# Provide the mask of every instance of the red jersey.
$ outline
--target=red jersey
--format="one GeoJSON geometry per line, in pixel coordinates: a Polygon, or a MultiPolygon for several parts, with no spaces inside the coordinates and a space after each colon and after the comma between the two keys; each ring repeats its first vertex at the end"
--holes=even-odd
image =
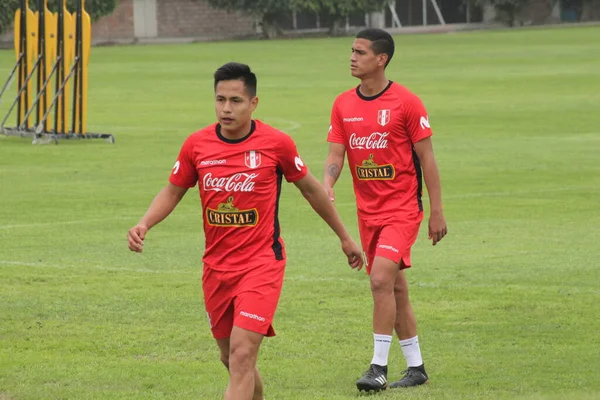
{"type": "Polygon", "coordinates": [[[299,156],[294,141],[287,135],[255,119],[250,135],[238,140],[230,140],[221,135],[219,124],[213,124],[189,136],[183,145],[170,177],[170,183],[181,187],[192,188],[198,182],[202,206],[205,237],[205,250],[203,258],[205,266],[216,270],[233,271],[285,259],[284,243],[281,237],[278,217],[282,175],[289,182],[298,181],[307,174],[307,168],[299,156]]]}
{"type": "Polygon", "coordinates": [[[329,142],[344,144],[346,149],[349,167],[351,169],[359,216],[364,219],[372,219],[397,215],[417,213],[422,210],[422,174],[419,160],[413,146],[417,142],[432,135],[427,113],[420,99],[406,88],[391,81],[381,94],[371,97],[365,97],[355,88],[340,94],[334,102],[328,138],[329,142]]]}

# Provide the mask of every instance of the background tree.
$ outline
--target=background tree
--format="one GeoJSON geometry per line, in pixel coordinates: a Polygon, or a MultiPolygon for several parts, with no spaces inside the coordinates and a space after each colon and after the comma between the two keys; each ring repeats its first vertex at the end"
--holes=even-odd
{"type": "Polygon", "coordinates": [[[214,7],[227,10],[231,12],[236,11],[240,11],[252,14],[256,17],[262,27],[263,33],[265,37],[269,38],[277,36],[281,33],[281,29],[278,23],[279,18],[290,13],[294,10],[299,8],[299,3],[305,3],[305,0],[207,0],[214,7]]]}
{"type": "Polygon", "coordinates": [[[273,37],[281,34],[281,30],[278,24],[278,20],[285,16],[289,16],[294,11],[308,11],[316,13],[325,13],[332,16],[332,20],[331,33],[335,33],[348,16],[355,12],[369,12],[382,10],[387,0],[208,0],[212,6],[230,11],[244,11],[252,14],[256,16],[262,26],[265,37],[273,37]]]}
{"type": "Polygon", "coordinates": [[[484,6],[487,4],[492,4],[500,16],[504,17],[509,26],[514,26],[516,18],[518,12],[522,10],[531,0],[466,0],[468,1],[472,1],[471,5],[472,4],[480,6],[484,6]]]}
{"type": "Polygon", "coordinates": [[[517,13],[525,7],[531,0],[490,0],[498,12],[503,13],[507,18],[508,25],[512,27],[515,25],[515,21],[517,13]]]}
{"type": "MultiPolygon", "coordinates": [[[[117,4],[117,0],[85,0],[85,8],[93,22],[102,16],[107,15],[113,12],[117,4]]],[[[20,7],[20,0],[0,0],[0,33],[2,33],[12,26],[16,10],[20,7]]],[[[56,11],[59,4],[62,4],[62,0],[48,0],[48,6],[51,11],[56,11]]],[[[67,6],[70,11],[74,12],[76,9],[76,0],[67,0],[67,6]]],[[[32,10],[37,10],[38,0],[29,0],[29,5],[32,10]]]]}
{"type": "Polygon", "coordinates": [[[352,14],[357,12],[364,13],[379,11],[383,10],[387,0],[313,0],[312,3],[314,3],[313,7],[319,12],[323,12],[328,14],[332,17],[331,19],[330,34],[336,35],[342,31],[341,27],[345,24],[346,18],[352,14]]]}

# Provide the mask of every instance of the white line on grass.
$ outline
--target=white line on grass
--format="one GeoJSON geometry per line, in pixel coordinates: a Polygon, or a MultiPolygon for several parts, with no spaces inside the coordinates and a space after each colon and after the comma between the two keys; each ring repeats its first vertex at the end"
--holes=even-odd
{"type": "Polygon", "coordinates": [[[132,217],[108,217],[110,218],[94,219],[79,220],[65,221],[58,221],[42,223],[17,224],[9,225],[0,225],[0,229],[6,229],[33,228],[49,226],[56,226],[71,225],[92,223],[105,221],[110,220],[117,220],[128,219],[132,217]]]}
{"type": "Polygon", "coordinates": [[[118,133],[118,131],[136,131],[161,132],[169,132],[181,130],[189,130],[184,128],[179,127],[164,127],[132,126],[105,125],[104,125],[93,125],[89,126],[89,131],[110,131],[110,133],[118,133]]]}
{"type": "Polygon", "coordinates": [[[50,264],[42,262],[36,262],[38,263],[4,260],[0,260],[0,265],[9,266],[14,266],[37,267],[53,269],[91,269],[109,272],[131,272],[140,273],[163,274],[187,274],[196,273],[189,270],[158,270],[134,268],[121,268],[109,267],[98,265],[70,266],[64,265],[50,264]]]}
{"type": "MultiPolygon", "coordinates": [[[[444,199],[462,199],[482,197],[514,197],[534,194],[555,193],[577,191],[591,191],[595,192],[599,189],[591,186],[586,186],[584,187],[574,187],[554,188],[520,191],[485,192],[466,193],[453,195],[443,195],[444,199]]],[[[354,206],[356,202],[352,201],[336,201],[336,206],[354,206]]]]}
{"type": "Polygon", "coordinates": [[[294,131],[298,129],[302,126],[299,122],[291,120],[284,119],[276,117],[272,117],[274,118],[265,118],[265,122],[271,124],[272,121],[275,128],[276,128],[281,130],[285,132],[289,132],[294,131]],[[289,127],[277,126],[280,124],[285,125],[289,125],[289,127]]]}
{"type": "MultiPolygon", "coordinates": [[[[134,224],[140,216],[135,216],[121,216],[111,217],[92,219],[88,219],[64,221],[45,222],[21,224],[0,225],[0,230],[5,230],[27,228],[34,228],[52,226],[56,226],[73,225],[103,222],[108,221],[114,221],[129,220],[134,224]]],[[[171,215],[170,218],[179,217],[186,217],[201,216],[200,211],[197,213],[179,213],[171,215]]]]}
{"type": "MultiPolygon", "coordinates": [[[[155,132],[178,131],[188,131],[188,128],[180,127],[159,127],[155,126],[151,127],[146,126],[102,125],[90,125],[90,131],[101,130],[108,130],[112,133],[115,133],[119,131],[144,131],[155,132]]],[[[297,130],[302,126],[300,122],[274,117],[264,117],[265,121],[273,121],[274,123],[285,125],[289,125],[289,127],[275,127],[277,128],[289,132],[297,130]]],[[[193,134],[193,130],[188,132],[193,134]]]]}
{"type": "MultiPolygon", "coordinates": [[[[73,266],[53,264],[42,262],[25,262],[10,260],[0,260],[0,265],[7,266],[36,267],[47,269],[60,269],[64,270],[79,269],[90,269],[108,272],[131,272],[138,273],[161,274],[167,274],[171,275],[175,274],[184,275],[201,275],[201,265],[199,262],[197,269],[183,270],[171,269],[157,270],[138,268],[124,268],[109,267],[98,265],[91,265],[73,266]]],[[[286,281],[309,282],[355,282],[356,279],[332,277],[309,277],[300,275],[302,276],[290,277],[286,277],[286,281]]]]}
{"type": "MultiPolygon", "coordinates": [[[[598,188],[589,187],[575,187],[553,188],[524,191],[488,192],[470,193],[444,196],[445,199],[459,199],[479,197],[492,197],[517,196],[534,194],[553,193],[576,191],[598,191],[598,188]]],[[[110,217],[98,219],[91,219],[64,221],[45,222],[39,223],[18,224],[0,225],[0,230],[21,229],[55,226],[75,225],[80,224],[95,223],[108,221],[131,220],[133,221],[138,217],[134,216],[122,216],[118,217],[110,217]]],[[[345,202],[336,201],[336,206],[355,206],[355,201],[343,201],[345,202]]],[[[175,214],[170,217],[182,216],[186,217],[200,215],[195,213],[190,214],[175,214]]]]}
{"type": "MultiPolygon", "coordinates": [[[[181,275],[191,275],[198,276],[198,284],[200,284],[201,269],[201,265],[198,265],[198,269],[180,270],[156,270],[136,268],[121,268],[107,267],[99,265],[89,266],[72,266],[51,264],[40,262],[35,263],[7,260],[0,260],[0,266],[38,267],[48,269],[76,270],[86,269],[90,269],[108,272],[124,272],[172,275],[176,274],[181,275]]],[[[415,285],[422,287],[447,289],[461,287],[495,289],[502,288],[505,286],[486,283],[458,283],[454,282],[419,282],[415,285]]],[[[353,284],[357,282],[357,278],[324,277],[300,275],[298,276],[286,276],[284,281],[295,282],[305,282],[309,283],[330,282],[338,283],[347,282],[353,284]]],[[[588,292],[587,288],[569,288],[569,293],[585,293],[598,294],[600,292],[592,287],[588,292]]],[[[512,287],[530,287],[530,286],[508,285],[512,287]]],[[[557,286],[557,289],[565,289],[561,286],[557,286]]]]}
{"type": "Polygon", "coordinates": [[[573,187],[551,188],[520,191],[510,191],[490,192],[468,193],[453,195],[443,196],[446,198],[452,199],[456,199],[478,197],[492,197],[513,196],[528,195],[533,194],[554,193],[576,191],[593,191],[598,190],[591,186],[575,186],[573,187]]]}

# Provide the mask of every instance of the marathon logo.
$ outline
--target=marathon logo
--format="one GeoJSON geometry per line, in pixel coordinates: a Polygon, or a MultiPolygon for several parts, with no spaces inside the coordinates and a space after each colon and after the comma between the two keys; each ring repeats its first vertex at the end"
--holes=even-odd
{"type": "Polygon", "coordinates": [[[263,317],[259,316],[255,314],[251,314],[244,311],[240,311],[240,315],[248,318],[256,320],[261,322],[265,322],[267,320],[263,317]]]}

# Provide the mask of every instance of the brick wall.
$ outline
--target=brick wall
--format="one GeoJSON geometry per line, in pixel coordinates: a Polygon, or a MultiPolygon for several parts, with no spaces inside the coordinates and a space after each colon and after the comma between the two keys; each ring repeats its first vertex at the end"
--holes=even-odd
{"type": "Polygon", "coordinates": [[[252,16],[245,16],[240,13],[229,13],[225,11],[212,8],[206,1],[200,0],[157,0],[158,37],[236,37],[256,34],[255,21],[252,16]]]}
{"type": "Polygon", "coordinates": [[[116,8],[112,14],[101,18],[92,24],[92,37],[93,41],[106,41],[122,39],[134,39],[133,0],[120,0],[116,8]]]}

